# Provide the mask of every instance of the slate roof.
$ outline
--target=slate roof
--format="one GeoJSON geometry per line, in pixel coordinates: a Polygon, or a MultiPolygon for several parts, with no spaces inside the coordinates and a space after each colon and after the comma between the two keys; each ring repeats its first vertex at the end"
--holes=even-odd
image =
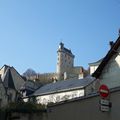
{"type": "Polygon", "coordinates": [[[98,65],[102,62],[103,58],[101,58],[101,59],[95,62],[91,63],[88,64],[90,65],[98,65]]]}
{"type": "Polygon", "coordinates": [[[37,82],[32,81],[34,80],[27,80],[23,86],[21,87],[21,91],[26,91],[26,96],[30,95],[31,94],[36,91],[36,90],[42,86],[43,85],[37,82]]]}
{"type": "Polygon", "coordinates": [[[64,47],[64,45],[61,41],[60,46],[61,44],[61,49],[58,49],[57,53],[58,52],[65,52],[71,56],[71,57],[75,57],[71,51],[71,50],[68,49],[64,47]]]}
{"type": "Polygon", "coordinates": [[[1,71],[4,67],[5,71],[6,71],[6,70],[9,66],[5,64],[5,65],[0,68],[1,71]]]}
{"type": "Polygon", "coordinates": [[[90,76],[88,77],[87,77],[83,79],[79,79],[67,80],[59,81],[55,83],[51,83],[43,86],[43,87],[40,88],[36,91],[35,92],[33,95],[34,96],[39,96],[49,94],[63,92],[72,90],[81,89],[85,87],[95,80],[96,79],[90,76]]]}
{"type": "Polygon", "coordinates": [[[120,36],[119,36],[115,43],[113,45],[104,58],[101,63],[96,70],[92,75],[94,77],[99,78],[100,74],[101,76],[102,71],[108,62],[112,57],[114,55],[117,53],[118,54],[117,50],[120,46],[120,36]]]}
{"type": "Polygon", "coordinates": [[[3,75],[2,80],[5,87],[6,88],[10,88],[18,91],[19,89],[20,91],[21,86],[23,86],[25,82],[24,80],[18,72],[16,71],[14,67],[7,66],[7,67],[4,74],[3,75]]]}
{"type": "Polygon", "coordinates": [[[8,70],[7,68],[4,79],[4,84],[5,88],[10,88],[15,89],[15,87],[12,75],[11,74],[10,68],[8,66],[8,70]]]}

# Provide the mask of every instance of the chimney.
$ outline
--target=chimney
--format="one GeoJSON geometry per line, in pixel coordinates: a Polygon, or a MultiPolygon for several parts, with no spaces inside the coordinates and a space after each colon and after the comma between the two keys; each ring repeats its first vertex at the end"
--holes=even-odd
{"type": "Polygon", "coordinates": [[[112,41],[109,42],[110,47],[111,49],[114,44],[114,42],[112,41]]]}

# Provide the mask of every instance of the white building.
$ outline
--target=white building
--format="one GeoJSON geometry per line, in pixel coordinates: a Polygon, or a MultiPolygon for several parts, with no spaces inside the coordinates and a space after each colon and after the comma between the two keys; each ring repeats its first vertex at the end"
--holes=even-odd
{"type": "Polygon", "coordinates": [[[100,64],[102,62],[103,58],[95,62],[91,63],[89,63],[90,75],[92,75],[96,70],[100,64]]]}
{"type": "Polygon", "coordinates": [[[30,96],[24,98],[24,102],[25,100],[26,102],[30,99],[28,98],[36,98],[36,102],[42,104],[54,103],[63,101],[79,97],[84,96],[90,94],[93,90],[93,89],[91,85],[93,84],[91,84],[95,79],[95,78],[88,76],[90,77],[87,77],[83,79],[77,79],[67,80],[59,81],[55,83],[52,83],[45,85],[37,90],[36,90],[34,94],[30,96]]]}
{"type": "Polygon", "coordinates": [[[114,44],[113,44],[111,48],[108,52],[104,58],[101,63],[93,74],[93,76],[100,80],[100,84],[106,84],[109,88],[113,88],[118,87],[120,86],[120,37],[118,37],[118,38],[114,44]]]}
{"type": "Polygon", "coordinates": [[[58,54],[57,57],[57,78],[58,80],[76,78],[76,79],[81,78],[83,78],[88,75],[88,72],[85,70],[84,69],[82,66],[74,66],[74,60],[75,56],[73,55],[72,51],[66,48],[65,48],[63,43],[60,43],[59,46],[57,53],[58,54]]]}

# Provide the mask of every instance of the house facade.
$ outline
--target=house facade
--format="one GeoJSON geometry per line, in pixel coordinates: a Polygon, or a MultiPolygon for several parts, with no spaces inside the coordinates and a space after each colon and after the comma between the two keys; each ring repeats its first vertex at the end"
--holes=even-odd
{"type": "Polygon", "coordinates": [[[110,89],[112,88],[119,87],[120,85],[120,37],[118,37],[118,38],[114,44],[113,44],[111,48],[106,55],[99,66],[93,74],[93,76],[100,80],[100,84],[106,84],[110,89]]]}
{"type": "Polygon", "coordinates": [[[23,78],[21,76],[15,69],[14,67],[9,67],[11,66],[4,65],[0,70],[1,79],[0,82],[0,87],[1,91],[0,91],[1,93],[0,94],[1,98],[0,98],[2,102],[1,102],[3,106],[10,102],[14,102],[18,100],[21,95],[20,92],[21,87],[23,86],[25,82],[23,78]]]}
{"type": "Polygon", "coordinates": [[[90,77],[87,77],[83,79],[77,79],[65,80],[59,81],[55,83],[51,83],[43,86],[44,87],[41,87],[37,90],[31,95],[27,97],[23,98],[25,102],[26,102],[33,98],[36,98],[36,102],[40,104],[44,104],[46,105],[50,103],[55,103],[68,100],[75,98],[76,98],[80,97],[85,96],[92,93],[94,88],[93,89],[93,85],[92,83],[95,79],[95,78],[88,76],[90,77]]]}

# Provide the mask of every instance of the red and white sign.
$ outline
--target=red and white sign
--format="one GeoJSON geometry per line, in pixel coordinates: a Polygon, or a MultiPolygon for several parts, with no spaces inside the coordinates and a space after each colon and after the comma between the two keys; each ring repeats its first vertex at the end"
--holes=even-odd
{"type": "Polygon", "coordinates": [[[109,94],[109,90],[107,86],[103,84],[103,85],[100,86],[99,91],[101,97],[103,98],[107,98],[109,94]]]}

